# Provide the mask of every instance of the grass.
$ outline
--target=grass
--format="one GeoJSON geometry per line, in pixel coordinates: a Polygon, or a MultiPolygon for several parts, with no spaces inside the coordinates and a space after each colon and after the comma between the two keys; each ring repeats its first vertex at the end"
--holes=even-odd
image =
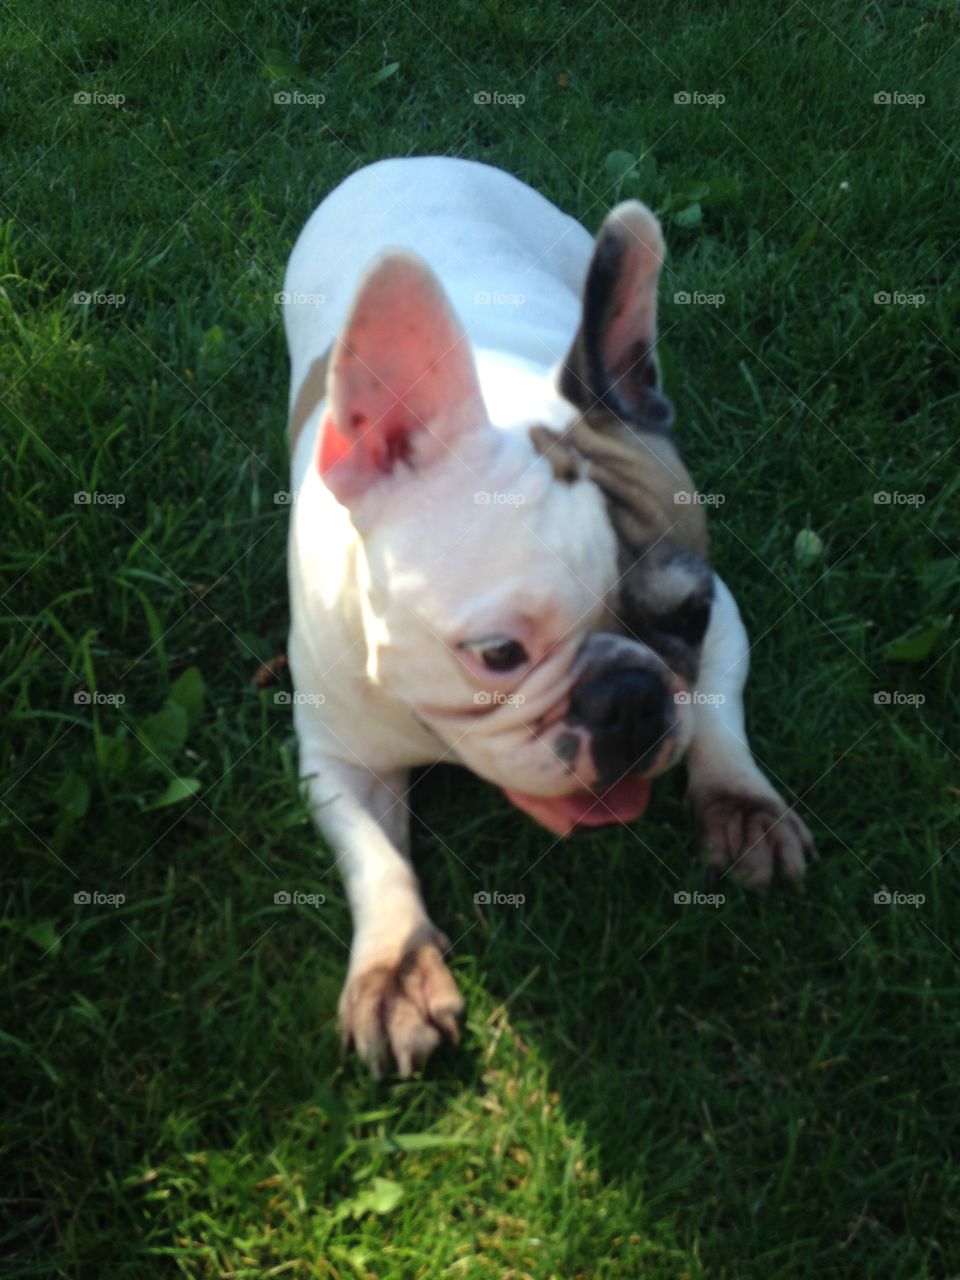
{"type": "Polygon", "coordinates": [[[956,722],[957,464],[955,67],[960,13],[944,3],[649,4],[634,16],[610,5],[327,6],[175,0],[168,6],[2,2],[0,392],[5,501],[3,618],[4,1082],[2,1245],[9,1277],[670,1277],[845,1277],[920,1280],[960,1275],[956,1100],[956,722]],[[662,782],[641,825],[556,847],[476,779],[437,769],[417,786],[417,860],[436,921],[458,941],[455,972],[470,1006],[464,1046],[439,1054],[419,1080],[375,1086],[337,1047],[333,1017],[350,925],[340,887],[298,798],[291,716],[250,678],[285,646],[285,444],[286,363],[275,293],[295,234],[324,192],[359,165],[385,155],[434,152],[478,157],[515,172],[595,229],[618,192],[639,192],[664,215],[672,255],[664,286],[665,369],[686,454],[701,491],[724,497],[712,520],[715,561],[736,590],[756,643],[749,709],[757,755],[808,815],[824,855],[802,891],[752,899],[728,884],[721,908],[676,905],[674,893],[701,887],[678,777],[662,782]],[[474,908],[479,887],[526,895],[523,908],[474,908]],[[322,908],[276,905],[282,888],[326,895],[322,908]],[[793,540],[808,527],[823,541],[822,555],[797,559],[793,540]],[[478,91],[525,95],[522,106],[476,105],[478,91]],[[276,91],[325,95],[322,106],[275,104],[276,91]],[[674,303],[681,291],[725,295],[718,306],[674,303]],[[875,903],[881,889],[923,896],[922,905],[875,903]],[[923,105],[874,103],[875,92],[925,95],[923,105]],[[874,303],[879,291],[924,295],[922,305],[874,303]],[[681,91],[726,97],[721,105],[673,102],[681,91]],[[124,498],[75,505],[78,490],[124,498]],[[74,103],[76,92],[126,99],[74,103]]]}

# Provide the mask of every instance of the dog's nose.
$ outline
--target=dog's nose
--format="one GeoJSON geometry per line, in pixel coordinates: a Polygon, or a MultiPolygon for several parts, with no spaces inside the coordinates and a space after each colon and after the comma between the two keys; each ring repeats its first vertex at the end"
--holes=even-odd
{"type": "Polygon", "coordinates": [[[643,759],[661,740],[668,726],[666,686],[659,676],[645,669],[631,668],[595,677],[575,686],[570,693],[569,720],[573,723],[582,725],[590,732],[594,761],[602,777],[612,779],[637,767],[643,759]]]}

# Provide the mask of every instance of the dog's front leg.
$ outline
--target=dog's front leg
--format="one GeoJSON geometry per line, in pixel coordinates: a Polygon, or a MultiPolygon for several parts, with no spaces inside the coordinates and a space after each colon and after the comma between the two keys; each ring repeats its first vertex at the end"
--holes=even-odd
{"type": "Polygon", "coordinates": [[[722,580],[716,577],[714,602],[703,648],[694,706],[694,733],[688,752],[688,799],[696,818],[700,843],[708,866],[715,876],[729,869],[750,888],[766,888],[776,873],[793,882],[803,874],[807,862],[816,857],[812,837],[802,820],[785,802],[757,765],[748,744],[744,723],[743,692],[749,665],[749,642],[734,598],[722,580]]]}
{"type": "Polygon", "coordinates": [[[429,920],[408,854],[409,812],[404,800],[407,775],[405,769],[377,775],[330,757],[304,758],[302,768],[315,818],[331,845],[345,881],[354,927],[347,978],[339,1003],[340,1030],[345,1045],[353,1045],[376,1077],[389,1067],[391,1055],[401,1076],[409,1075],[446,1036],[456,1042],[464,1003],[443,958],[450,944],[429,920]]]}

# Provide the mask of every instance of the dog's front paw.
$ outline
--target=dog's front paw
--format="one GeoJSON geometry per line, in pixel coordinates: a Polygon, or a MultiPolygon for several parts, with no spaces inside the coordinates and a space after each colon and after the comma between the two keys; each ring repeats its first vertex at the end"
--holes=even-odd
{"type": "Polygon", "coordinates": [[[709,873],[717,879],[730,871],[750,889],[765,889],[777,875],[788,882],[795,882],[803,876],[807,863],[817,859],[813,838],[803,821],[774,793],[756,793],[732,788],[716,789],[692,798],[698,829],[698,841],[709,873]]]}
{"type": "Polygon", "coordinates": [[[432,929],[427,937],[414,937],[398,957],[358,965],[348,978],[339,1003],[339,1020],[344,1047],[353,1045],[376,1079],[388,1068],[392,1057],[400,1076],[405,1077],[422,1064],[445,1037],[457,1044],[464,1003],[442,954],[450,947],[443,935],[432,929]]]}

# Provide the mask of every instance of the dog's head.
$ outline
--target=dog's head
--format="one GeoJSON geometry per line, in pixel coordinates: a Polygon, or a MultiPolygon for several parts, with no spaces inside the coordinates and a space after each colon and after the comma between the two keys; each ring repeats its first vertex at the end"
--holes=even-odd
{"type": "Polygon", "coordinates": [[[452,756],[505,790],[513,801],[557,833],[639,816],[649,795],[649,781],[681,757],[691,733],[690,697],[713,597],[704,515],[669,433],[673,410],[661,390],[656,355],[656,290],[664,252],[659,224],[644,205],[632,201],[614,208],[601,229],[586,279],[580,327],[555,385],[540,385],[541,414],[518,381],[516,420],[492,425],[469,343],[437,279],[418,258],[396,251],[383,256],[366,275],[331,356],[316,465],[362,535],[361,591],[369,674],[445,742],[452,756]]]}

